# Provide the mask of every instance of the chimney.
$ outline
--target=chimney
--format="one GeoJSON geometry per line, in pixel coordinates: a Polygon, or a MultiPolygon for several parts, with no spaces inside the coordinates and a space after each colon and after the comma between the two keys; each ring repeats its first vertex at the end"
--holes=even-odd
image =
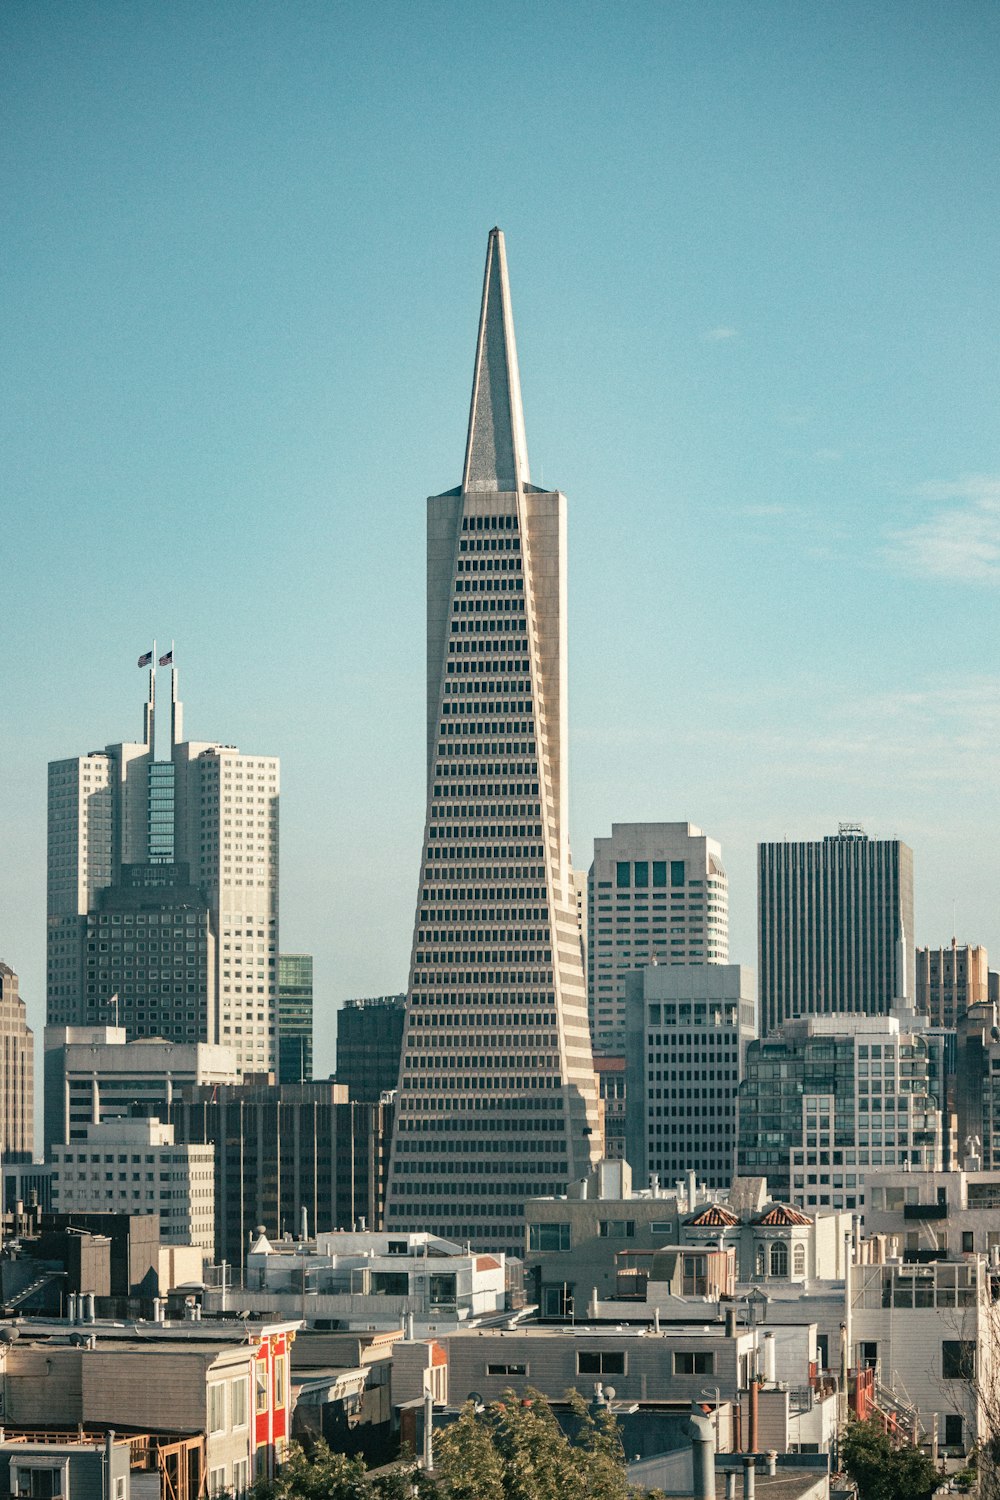
{"type": "Polygon", "coordinates": [[[743,1500],[755,1500],[755,1458],[751,1455],[746,1455],[743,1460],[744,1469],[743,1500]]]}
{"type": "Polygon", "coordinates": [[[713,1424],[704,1414],[699,1406],[693,1403],[691,1416],[693,1472],[693,1500],[715,1500],[715,1436],[713,1424]]]}
{"type": "Polygon", "coordinates": [[[735,1338],[737,1333],[737,1309],[733,1306],[727,1306],[725,1310],[725,1335],[729,1339],[735,1338]]]}
{"type": "Polygon", "coordinates": [[[776,1349],[774,1333],[765,1333],[763,1347],[763,1371],[764,1383],[770,1386],[774,1385],[776,1381],[776,1349]]]}
{"type": "Polygon", "coordinates": [[[776,1475],[777,1461],[777,1451],[772,1449],[767,1452],[767,1474],[772,1477],[776,1475]]]}
{"type": "Polygon", "coordinates": [[[726,1500],[736,1500],[737,1476],[736,1471],[731,1469],[726,1472],[726,1500]]]}

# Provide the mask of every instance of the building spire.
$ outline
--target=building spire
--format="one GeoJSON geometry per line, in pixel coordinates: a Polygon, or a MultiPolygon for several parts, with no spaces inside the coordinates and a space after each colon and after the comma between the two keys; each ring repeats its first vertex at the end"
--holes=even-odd
{"type": "Polygon", "coordinates": [[[489,235],[462,490],[514,492],[530,481],[512,312],[503,233],[495,226],[489,235]]]}

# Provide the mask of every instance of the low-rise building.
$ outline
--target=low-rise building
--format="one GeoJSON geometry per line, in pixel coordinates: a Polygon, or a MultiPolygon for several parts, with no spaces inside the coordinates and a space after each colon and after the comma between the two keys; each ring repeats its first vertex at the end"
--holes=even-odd
{"type": "Polygon", "coordinates": [[[961,1262],[940,1260],[925,1264],[887,1264],[856,1267],[852,1270],[847,1323],[853,1366],[873,1368],[877,1386],[907,1410],[924,1446],[941,1447],[962,1456],[989,1434],[989,1411],[995,1399],[997,1355],[996,1306],[985,1256],[971,1255],[961,1262]]]}
{"type": "MultiPolygon", "coordinates": [[[[261,1234],[250,1249],[244,1274],[228,1277],[228,1286],[208,1284],[202,1300],[206,1312],[226,1311],[237,1297],[241,1306],[266,1308],[287,1317],[301,1317],[310,1325],[360,1329],[400,1327],[409,1317],[419,1332],[428,1334],[505,1311],[508,1295],[508,1276],[505,1256],[481,1254],[423,1232],[378,1233],[341,1231],[318,1235],[312,1240],[271,1241],[261,1234]]],[[[221,1282],[221,1276],[211,1275],[209,1283],[221,1282]]]]}
{"type": "Polygon", "coordinates": [[[5,1420],[11,1427],[30,1429],[46,1427],[116,1427],[142,1431],[158,1430],[205,1435],[204,1473],[208,1495],[245,1491],[256,1477],[271,1477],[284,1454],[290,1432],[289,1349],[298,1323],[278,1322],[226,1326],[198,1323],[148,1323],[128,1329],[100,1321],[49,1321],[20,1323],[17,1341],[0,1342],[0,1374],[5,1394],[5,1420]]]}
{"type": "Polygon", "coordinates": [[[566,1197],[529,1199],[525,1206],[526,1232],[525,1272],[527,1296],[537,1304],[542,1318],[571,1317],[575,1307],[583,1308],[595,1288],[600,1297],[613,1297],[617,1282],[619,1252],[649,1252],[679,1242],[679,1218],[699,1192],[693,1176],[669,1192],[656,1185],[646,1192],[633,1192],[631,1168],[626,1161],[599,1161],[589,1176],[571,1185],[566,1197]]]}
{"type": "Polygon", "coordinates": [[[955,1170],[945,1171],[872,1173],[869,1179],[865,1224],[866,1234],[890,1236],[896,1253],[907,1261],[939,1259],[979,1254],[994,1258],[1000,1250],[1000,1170],[955,1170]]]}

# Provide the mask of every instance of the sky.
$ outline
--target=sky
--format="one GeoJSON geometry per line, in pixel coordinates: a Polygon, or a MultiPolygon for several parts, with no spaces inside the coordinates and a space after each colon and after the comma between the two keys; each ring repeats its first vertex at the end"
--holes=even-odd
{"type": "Polygon", "coordinates": [[[450,2],[7,0],[0,12],[0,185],[5,214],[0,367],[0,551],[5,589],[0,634],[0,957],[18,970],[32,1025],[44,1024],[45,764],[140,735],[145,680],[136,656],[175,640],[188,735],[282,757],[281,948],[316,955],[316,1071],[333,1070],[335,1009],[347,997],[402,991],[406,983],[424,811],[424,499],[460,482],[487,231],[505,230],[533,480],[569,496],[571,841],[578,866],[615,821],[692,821],[721,842],[730,881],[730,958],[756,966],[756,842],[823,837],[848,820],[915,849],[917,942],[984,942],[1000,967],[997,842],[1000,825],[1000,412],[998,237],[1000,9],[990,0],[810,0],[535,0],[488,8],[450,2]]]}

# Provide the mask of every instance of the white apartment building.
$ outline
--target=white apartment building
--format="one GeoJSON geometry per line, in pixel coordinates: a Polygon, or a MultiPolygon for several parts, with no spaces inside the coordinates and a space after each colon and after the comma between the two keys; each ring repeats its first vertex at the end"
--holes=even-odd
{"type": "Polygon", "coordinates": [[[53,1187],[52,1194],[54,1212],[157,1214],[164,1243],[193,1244],[212,1254],[214,1247],[214,1146],[174,1144],[174,1127],[149,1118],[122,1118],[87,1126],[85,1140],[52,1146],[53,1187]]]}
{"type": "Polygon", "coordinates": [[[506,1308],[506,1257],[478,1254],[423,1232],[400,1234],[364,1231],[332,1231],[308,1240],[271,1240],[262,1235],[252,1244],[237,1291],[223,1286],[220,1267],[211,1276],[221,1284],[205,1288],[202,1304],[206,1312],[223,1311],[235,1305],[268,1311],[275,1316],[305,1318],[309,1324],[361,1329],[401,1327],[409,1317],[419,1338],[442,1332],[481,1318],[496,1318],[506,1308]]]}
{"type": "Polygon", "coordinates": [[[48,822],[48,1023],[58,1026],[123,1025],[130,1040],[159,1035],[177,1043],[220,1042],[232,1048],[240,1074],[277,1066],[278,846],[279,763],[276,758],[242,754],[234,746],[181,740],[182,706],[177,696],[177,671],[171,664],[169,759],[156,759],[156,665],[151,669],[142,743],[109,745],[105,750],[50,764],[48,822]]]}
{"type": "Polygon", "coordinates": [[[613,824],[610,838],[596,838],[588,883],[587,914],[588,942],[588,1005],[594,1048],[603,1053],[623,1052],[626,1023],[626,979],[629,973],[654,961],[662,965],[726,964],[728,960],[728,883],[719,844],[688,823],[613,824]]]}

